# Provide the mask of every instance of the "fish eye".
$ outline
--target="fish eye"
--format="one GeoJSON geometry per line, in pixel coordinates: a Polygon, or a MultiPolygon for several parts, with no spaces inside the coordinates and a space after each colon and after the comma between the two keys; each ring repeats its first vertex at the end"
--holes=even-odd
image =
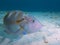
{"type": "Polygon", "coordinates": [[[33,20],[33,24],[35,21],[36,20],[33,20]]]}

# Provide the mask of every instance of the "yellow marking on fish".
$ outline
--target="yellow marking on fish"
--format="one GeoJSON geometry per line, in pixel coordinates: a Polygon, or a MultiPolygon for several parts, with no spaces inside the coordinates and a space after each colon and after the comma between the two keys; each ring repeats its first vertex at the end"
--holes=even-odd
{"type": "Polygon", "coordinates": [[[18,24],[24,20],[24,18],[20,20],[18,20],[17,19],[16,24],[18,24]]]}

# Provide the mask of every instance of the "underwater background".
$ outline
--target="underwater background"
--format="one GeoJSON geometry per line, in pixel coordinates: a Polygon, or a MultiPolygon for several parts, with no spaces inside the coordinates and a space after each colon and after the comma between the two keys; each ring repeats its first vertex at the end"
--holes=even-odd
{"type": "MultiPolygon", "coordinates": [[[[60,0],[0,0],[0,35],[2,34],[2,30],[4,30],[4,28],[3,28],[3,19],[5,15],[7,12],[6,11],[12,11],[12,10],[21,10],[30,15],[35,17],[37,20],[39,20],[41,24],[43,25],[43,27],[41,32],[36,32],[32,34],[27,34],[27,35],[25,35],[22,38],[16,41],[13,45],[60,45],[60,0]],[[43,38],[45,35],[46,39],[43,38]],[[46,40],[44,41],[44,40],[46,40]],[[47,41],[45,42],[45,41],[47,41]]],[[[0,45],[7,45],[7,43],[8,43],[9,39],[5,39],[5,41],[4,40],[2,44],[0,44],[0,45]]],[[[0,39],[1,39],[1,36],[0,36],[0,39]]],[[[10,43],[9,45],[11,45],[10,43]]]]}
{"type": "Polygon", "coordinates": [[[58,12],[60,11],[60,0],[0,0],[0,10],[6,11],[11,10],[19,10],[32,12],[37,12],[41,11],[45,12],[48,11],[53,12],[51,11],[58,12]]]}

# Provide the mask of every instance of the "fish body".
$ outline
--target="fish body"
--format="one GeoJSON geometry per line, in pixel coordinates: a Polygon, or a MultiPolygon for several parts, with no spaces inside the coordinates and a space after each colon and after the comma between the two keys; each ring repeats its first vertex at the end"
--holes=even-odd
{"type": "MultiPolygon", "coordinates": [[[[28,16],[25,16],[24,13],[20,11],[11,11],[6,14],[6,16],[4,17],[4,25],[5,25],[5,30],[4,31],[5,33],[8,34],[7,38],[10,38],[12,41],[13,39],[17,39],[18,38],[20,39],[20,37],[22,37],[23,35],[29,34],[40,31],[41,28],[42,28],[42,24],[35,17],[31,16],[28,15],[28,16]]],[[[6,37],[6,36],[5,37],[6,37]]]]}

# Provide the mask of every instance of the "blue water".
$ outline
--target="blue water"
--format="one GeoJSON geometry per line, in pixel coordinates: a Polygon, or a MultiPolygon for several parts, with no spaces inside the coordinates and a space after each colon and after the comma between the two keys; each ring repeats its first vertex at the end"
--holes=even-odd
{"type": "Polygon", "coordinates": [[[12,10],[21,10],[26,11],[29,12],[27,11],[36,12],[40,11],[47,12],[45,11],[56,12],[60,12],[60,0],[0,0],[0,10],[5,10],[3,11],[12,10]]]}

